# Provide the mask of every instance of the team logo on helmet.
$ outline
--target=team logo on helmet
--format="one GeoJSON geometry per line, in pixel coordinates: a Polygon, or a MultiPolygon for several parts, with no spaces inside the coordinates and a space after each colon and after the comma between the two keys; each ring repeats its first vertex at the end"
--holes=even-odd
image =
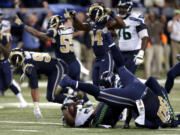
{"type": "Polygon", "coordinates": [[[48,25],[48,29],[51,28],[56,28],[54,29],[60,28],[64,28],[65,27],[64,24],[66,21],[67,20],[63,17],[58,15],[56,15],[52,16],[49,20],[48,25]]]}
{"type": "Polygon", "coordinates": [[[17,67],[21,66],[24,59],[24,51],[23,50],[19,48],[15,48],[14,50],[13,48],[9,55],[9,60],[12,65],[16,67],[17,67]]]}
{"type": "Polygon", "coordinates": [[[96,4],[92,4],[94,5],[91,5],[88,11],[88,14],[91,20],[97,23],[98,22],[102,21],[104,16],[104,10],[103,6],[96,4]]]}

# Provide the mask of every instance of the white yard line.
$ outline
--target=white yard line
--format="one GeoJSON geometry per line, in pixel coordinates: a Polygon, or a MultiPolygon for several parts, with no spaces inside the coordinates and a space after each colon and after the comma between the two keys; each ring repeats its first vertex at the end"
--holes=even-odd
{"type": "Polygon", "coordinates": [[[10,130],[14,132],[14,131],[17,132],[40,132],[42,131],[36,130],[22,130],[24,129],[20,130],[18,130],[14,129],[16,130],[10,130]]]}
{"type": "Polygon", "coordinates": [[[46,122],[35,122],[31,121],[27,122],[21,121],[0,121],[0,123],[4,123],[13,124],[33,124],[46,125],[58,125],[62,126],[63,124],[62,123],[58,123],[46,122]]]}
{"type": "MultiPolygon", "coordinates": [[[[42,108],[60,108],[61,106],[61,104],[55,103],[39,103],[39,106],[42,108]]],[[[20,103],[19,102],[17,103],[0,103],[0,106],[5,107],[15,107],[19,106],[20,103]]],[[[28,103],[28,107],[34,107],[34,104],[32,103],[28,103]]]]}

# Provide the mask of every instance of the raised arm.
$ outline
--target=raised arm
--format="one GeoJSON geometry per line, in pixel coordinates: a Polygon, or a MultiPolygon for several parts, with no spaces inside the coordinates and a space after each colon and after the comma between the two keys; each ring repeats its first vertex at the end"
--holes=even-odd
{"type": "Polygon", "coordinates": [[[18,25],[20,27],[25,29],[23,30],[25,30],[34,36],[38,38],[43,41],[50,41],[53,39],[51,38],[50,37],[46,35],[46,33],[41,32],[31,27],[24,24],[18,16],[16,16],[14,23],[18,25]]]}
{"type": "Polygon", "coordinates": [[[76,16],[76,11],[70,11],[69,14],[70,16],[73,20],[73,25],[76,29],[86,31],[90,31],[91,27],[90,24],[87,24],[81,22],[81,20],[80,22],[76,16]]]}
{"type": "Polygon", "coordinates": [[[38,38],[43,41],[50,41],[53,39],[51,38],[48,36],[47,35],[47,34],[39,31],[29,26],[25,25],[24,27],[24,31],[25,30],[34,36],[38,38]]]}

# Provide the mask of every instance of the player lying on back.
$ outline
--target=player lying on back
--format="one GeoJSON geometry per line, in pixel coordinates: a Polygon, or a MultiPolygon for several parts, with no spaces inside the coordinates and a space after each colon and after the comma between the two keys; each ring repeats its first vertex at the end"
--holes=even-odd
{"type": "MultiPolygon", "coordinates": [[[[106,9],[102,6],[98,4],[94,4],[90,6],[88,11],[89,19],[90,19],[89,22],[83,22],[83,23],[77,19],[75,11],[70,11],[69,13],[71,17],[73,20],[73,25],[76,29],[85,31],[89,31],[91,36],[91,44],[96,58],[94,63],[93,66],[92,76],[93,84],[97,85],[98,87],[99,83],[99,78],[101,74],[105,71],[112,71],[113,69],[113,63],[112,56],[109,50],[108,45],[112,44],[113,42],[113,40],[110,35],[112,34],[108,31],[108,29],[117,28],[115,27],[121,28],[125,27],[125,25],[121,18],[116,18],[116,16],[113,20],[106,12],[106,9]]],[[[113,12],[111,12],[113,16],[114,18],[113,12]]]]}
{"type": "Polygon", "coordinates": [[[100,89],[100,88],[96,86],[91,84],[73,80],[67,76],[62,80],[61,85],[63,87],[69,86],[73,88],[77,88],[94,96],[98,101],[106,103],[108,106],[122,109],[127,108],[132,109],[137,115],[135,122],[139,127],[152,128],[157,128],[161,126],[164,127],[177,127],[179,124],[179,118],[175,116],[172,108],[168,99],[168,97],[165,89],[159,85],[157,81],[153,78],[149,78],[147,82],[144,84],[141,82],[131,73],[124,67],[124,62],[123,57],[120,51],[115,45],[116,44],[111,44],[113,45],[109,46],[112,52],[113,58],[118,68],[117,72],[120,78],[123,86],[122,88],[118,88],[100,89]]]}
{"type": "Polygon", "coordinates": [[[2,15],[0,15],[0,91],[2,91],[2,93],[9,88],[17,97],[19,99],[20,103],[18,106],[19,107],[27,107],[27,103],[24,99],[21,92],[21,89],[18,84],[12,77],[11,66],[8,60],[8,55],[12,47],[12,37],[10,32],[11,28],[11,25],[9,21],[7,20],[1,20],[2,15]]]}
{"type": "Polygon", "coordinates": [[[64,68],[61,61],[57,60],[57,59],[52,57],[47,53],[42,53],[23,51],[22,49],[16,48],[12,50],[9,55],[9,60],[14,67],[18,67],[22,68],[23,72],[23,74],[21,78],[21,82],[23,80],[25,76],[27,76],[29,80],[31,91],[32,101],[33,99],[34,105],[34,113],[35,117],[39,118],[43,117],[42,116],[39,106],[39,101],[40,99],[38,87],[38,74],[43,74],[47,75],[48,79],[47,90],[46,97],[49,102],[63,103],[64,98],[66,97],[61,94],[55,92],[61,80],[61,78],[64,73],[64,68]]]}
{"type": "MultiPolygon", "coordinates": [[[[48,29],[46,33],[41,32],[29,26],[24,24],[16,15],[16,18],[15,23],[20,27],[21,27],[25,30],[41,40],[47,42],[45,41],[50,41],[52,44],[52,46],[55,50],[55,54],[58,59],[60,59],[64,60],[67,64],[68,75],[75,80],[80,80],[80,65],[77,59],[76,58],[74,51],[73,36],[74,31],[73,27],[67,26],[65,24],[67,21],[67,19],[62,16],[57,15],[53,15],[49,20],[48,25],[48,29]]],[[[86,94],[84,94],[84,101],[85,103],[89,103],[89,100],[86,94]]]]}

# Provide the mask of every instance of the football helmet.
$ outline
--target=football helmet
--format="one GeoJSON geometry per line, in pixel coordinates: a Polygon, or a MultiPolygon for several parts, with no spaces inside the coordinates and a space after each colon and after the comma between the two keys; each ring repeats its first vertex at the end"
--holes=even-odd
{"type": "Polygon", "coordinates": [[[66,21],[67,20],[63,17],[58,15],[53,15],[55,16],[50,17],[48,24],[48,29],[51,28],[56,28],[54,29],[60,28],[64,28],[65,27],[64,24],[66,21]]]}
{"type": "Polygon", "coordinates": [[[115,76],[113,72],[105,71],[105,73],[104,71],[100,77],[100,86],[104,86],[106,88],[110,88],[114,86],[115,76]]]}
{"type": "Polygon", "coordinates": [[[124,19],[124,18],[128,17],[131,13],[132,8],[133,6],[133,2],[130,0],[120,0],[118,4],[118,10],[120,17],[124,19]]]}
{"type": "Polygon", "coordinates": [[[13,49],[12,49],[9,55],[9,58],[8,58],[10,62],[13,66],[17,67],[21,66],[24,60],[24,53],[23,49],[19,48],[15,48],[13,49]]]}
{"type": "Polygon", "coordinates": [[[91,5],[88,11],[88,16],[89,14],[90,19],[96,23],[102,21],[104,17],[104,7],[98,4],[94,4],[92,5],[91,5]]]}

